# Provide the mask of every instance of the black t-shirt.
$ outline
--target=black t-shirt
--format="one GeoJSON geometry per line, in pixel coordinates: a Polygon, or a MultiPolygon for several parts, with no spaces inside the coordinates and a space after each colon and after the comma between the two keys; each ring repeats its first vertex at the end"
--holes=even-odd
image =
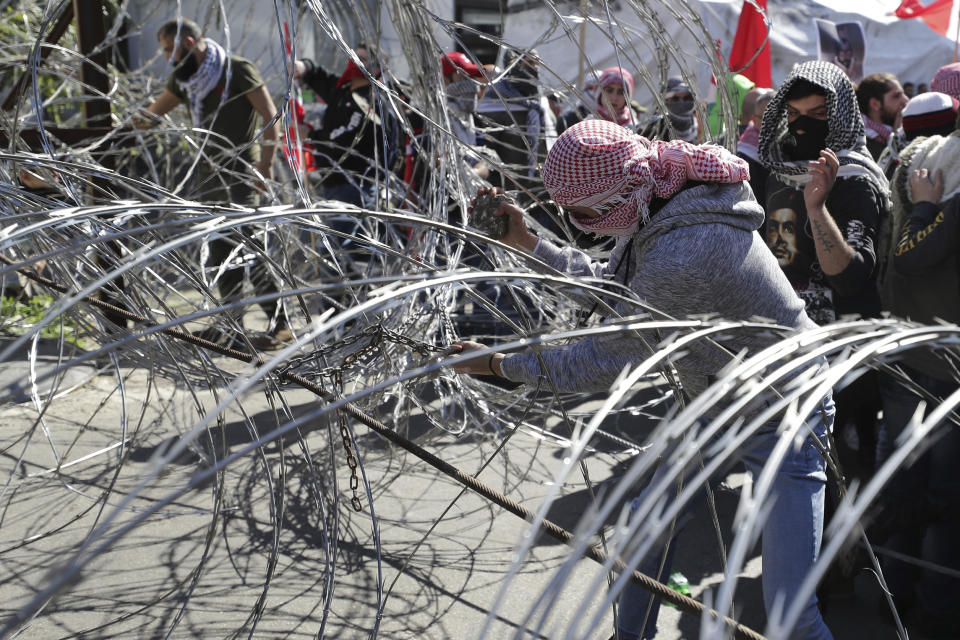
{"type": "Polygon", "coordinates": [[[757,201],[762,207],[766,202],[766,187],[769,175],[769,170],[765,167],[761,163],[745,154],[738,153],[738,156],[746,161],[749,167],[750,175],[749,183],[757,201]]]}
{"type": "MultiPolygon", "coordinates": [[[[256,163],[260,158],[260,145],[251,144],[256,138],[260,129],[260,118],[246,94],[264,84],[256,66],[248,60],[239,56],[230,56],[229,67],[225,62],[219,83],[204,98],[202,104],[202,119],[200,126],[208,128],[229,142],[217,162],[221,164],[236,154],[235,148],[243,148],[242,158],[251,163],[256,163]],[[229,86],[224,97],[228,69],[230,73],[229,86]]],[[[172,74],[167,81],[166,88],[189,106],[189,97],[172,74]]],[[[218,139],[216,148],[224,144],[223,139],[218,139]]],[[[212,154],[214,148],[207,148],[205,153],[212,154]]]]}
{"type": "Polygon", "coordinates": [[[838,178],[827,200],[826,206],[844,237],[855,253],[845,271],[832,276],[824,274],[819,263],[801,188],[787,184],[771,172],[766,187],[766,214],[761,233],[796,291],[805,302],[807,314],[818,324],[828,324],[847,314],[855,314],[865,317],[877,317],[880,312],[880,299],[876,281],[876,243],[881,217],[886,214],[884,197],[866,177],[838,178]]]}

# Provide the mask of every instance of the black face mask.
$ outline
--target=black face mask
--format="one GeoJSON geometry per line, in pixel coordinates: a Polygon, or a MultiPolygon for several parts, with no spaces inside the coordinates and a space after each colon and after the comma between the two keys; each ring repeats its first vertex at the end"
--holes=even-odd
{"type": "Polygon", "coordinates": [[[535,66],[519,63],[514,69],[512,75],[513,84],[520,94],[526,97],[529,97],[539,92],[539,69],[535,66]]]}
{"type": "Polygon", "coordinates": [[[669,116],[674,127],[681,130],[686,130],[693,124],[695,103],[693,99],[688,100],[668,101],[665,103],[669,116]]]}
{"type": "Polygon", "coordinates": [[[192,52],[184,54],[183,58],[177,62],[174,70],[174,74],[177,79],[184,82],[188,80],[196,73],[200,66],[192,52]]]}
{"type": "Polygon", "coordinates": [[[792,160],[798,161],[818,159],[821,151],[826,147],[826,139],[828,131],[828,121],[802,115],[792,122],[788,123],[789,134],[783,141],[783,149],[792,160]],[[797,131],[803,130],[802,134],[797,131]]]}
{"type": "Polygon", "coordinates": [[[445,92],[449,103],[464,113],[471,114],[477,110],[478,92],[477,86],[474,82],[464,79],[450,84],[445,87],[445,92]]]}

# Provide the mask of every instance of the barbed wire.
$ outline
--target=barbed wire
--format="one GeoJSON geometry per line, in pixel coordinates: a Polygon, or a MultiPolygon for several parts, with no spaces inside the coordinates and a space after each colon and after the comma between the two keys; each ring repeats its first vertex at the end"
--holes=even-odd
{"type": "MultiPolygon", "coordinates": [[[[174,110],[149,130],[134,127],[134,119],[163,86],[159,51],[136,68],[121,62],[123,48],[155,40],[154,26],[183,10],[179,4],[106,3],[107,95],[99,96],[83,81],[75,30],[51,46],[43,42],[70,3],[5,2],[0,50],[0,96],[9,97],[21,71],[28,78],[21,96],[0,114],[5,143],[0,154],[0,283],[10,301],[48,298],[43,309],[4,311],[0,360],[15,379],[0,391],[5,427],[0,495],[6,620],[0,635],[12,637],[169,636],[201,630],[230,636],[429,637],[459,601],[477,596],[470,631],[478,637],[606,637],[614,599],[675,517],[766,420],[782,418],[780,455],[805,427],[802,417],[824,393],[877,369],[906,380],[895,364],[906,349],[931,353],[956,370],[957,329],[886,319],[840,323],[798,335],[771,324],[666,317],[617,283],[570,278],[469,228],[465,207],[484,180],[465,162],[472,150],[456,137],[440,74],[440,55],[471,35],[503,49],[495,78],[511,72],[505,53],[538,51],[540,95],[554,91],[571,104],[583,99],[576,73],[550,61],[553,50],[574,49],[588,70],[609,63],[629,68],[652,95],[649,117],[666,113],[660,94],[668,74],[693,80],[726,71],[702,17],[690,2],[547,3],[534,40],[515,41],[504,18],[499,36],[471,30],[425,2],[317,2],[273,4],[268,22],[256,10],[201,2],[195,16],[226,49],[255,61],[275,96],[281,128],[295,133],[293,59],[318,51],[326,61],[355,59],[357,42],[381,43],[380,76],[370,76],[382,143],[348,179],[371,195],[364,208],[323,198],[323,187],[337,163],[305,173],[293,162],[306,138],[289,137],[257,205],[204,203],[205,194],[236,184],[254,190],[263,179],[247,160],[206,175],[197,167],[237,151],[220,134],[191,125],[186,109],[174,110]],[[518,350],[634,334],[649,336],[650,355],[603,395],[560,392],[547,379],[536,389],[451,373],[450,343],[469,336],[518,350]],[[492,505],[464,498],[436,470],[336,413],[348,404],[468,473],[480,468],[502,494],[537,511],[536,522],[499,526],[492,505]],[[719,349],[724,334],[761,331],[782,339],[773,347],[725,370],[705,393],[681,409],[671,361],[687,342],[719,349]],[[536,525],[571,495],[588,496],[568,528],[575,532],[571,550],[540,558],[536,525]],[[630,516],[623,503],[660,463],[670,479],[684,474],[684,492],[664,511],[654,494],[630,516]],[[84,128],[82,103],[96,97],[110,100],[110,127],[84,128]],[[342,376],[336,399],[318,397],[290,384],[291,375],[322,386],[342,376]],[[268,354],[255,347],[285,322],[294,339],[268,354]],[[182,337],[203,336],[253,357],[243,362],[182,337]],[[225,298],[220,286],[231,269],[243,272],[247,291],[225,298]],[[606,564],[588,575],[578,561],[590,549],[605,547],[606,564]],[[607,53],[581,45],[581,28],[610,45],[607,53]],[[229,258],[217,265],[209,257],[219,241],[230,245],[229,258]],[[505,622],[506,602],[520,592],[524,604],[505,622]],[[419,168],[417,185],[399,169],[406,159],[419,168]],[[455,572],[458,592],[448,592],[440,568],[455,572]],[[600,310],[583,326],[581,308],[600,310]]],[[[828,525],[825,549],[801,591],[808,595],[851,535],[858,535],[884,484],[956,420],[953,398],[928,398],[929,415],[906,426],[897,451],[865,486],[850,490],[828,525]]],[[[768,480],[741,493],[736,529],[711,606],[733,617],[739,576],[772,499],[768,480]]],[[[563,242],[581,242],[530,174],[530,165],[484,155],[505,186],[534,211],[537,233],[563,242]]],[[[786,637],[798,615],[800,596],[765,626],[769,637],[786,637]]],[[[550,135],[544,131],[512,149],[541,162],[550,135]]],[[[716,96],[728,131],[735,130],[734,107],[723,91],[716,96]]],[[[700,636],[721,637],[722,623],[705,616],[700,636]]],[[[358,150],[332,146],[329,153],[355,158],[358,150]]]]}

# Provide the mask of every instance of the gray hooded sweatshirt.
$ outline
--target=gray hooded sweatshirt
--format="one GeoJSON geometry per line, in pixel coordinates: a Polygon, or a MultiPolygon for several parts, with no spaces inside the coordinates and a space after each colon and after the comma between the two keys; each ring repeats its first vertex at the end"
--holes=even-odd
{"type": "MultiPolygon", "coordinates": [[[[583,252],[541,240],[534,254],[553,268],[573,276],[611,278],[625,255],[631,261],[621,269],[617,281],[624,282],[645,304],[676,319],[709,314],[728,320],[767,320],[797,330],[817,327],[804,312],[804,306],[757,231],[765,216],[746,182],[731,184],[703,184],[683,190],[668,201],[632,238],[633,250],[626,252],[631,238],[620,238],[607,263],[595,263],[583,252]]],[[[636,366],[651,355],[650,346],[656,347],[658,336],[625,331],[615,336],[590,337],[570,345],[542,350],[542,356],[558,389],[568,391],[600,391],[608,389],[626,365],[636,366]]],[[[673,363],[687,392],[693,397],[709,385],[711,377],[730,362],[731,355],[703,340],[689,349],[687,355],[673,363]]],[[[768,331],[741,328],[713,338],[732,354],[759,351],[780,339],[768,331]]],[[[533,383],[542,372],[539,361],[534,353],[507,354],[501,365],[504,376],[513,381],[533,383]]],[[[631,316],[638,310],[632,305],[620,304],[615,311],[631,316]]]]}

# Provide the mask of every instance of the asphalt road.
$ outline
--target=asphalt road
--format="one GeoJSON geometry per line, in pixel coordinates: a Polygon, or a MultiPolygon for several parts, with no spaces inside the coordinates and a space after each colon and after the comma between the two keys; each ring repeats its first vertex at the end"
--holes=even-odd
{"type": "MultiPolygon", "coordinates": [[[[299,432],[234,459],[217,477],[201,477],[214,450],[220,458],[243,449],[257,432],[270,431],[285,403],[292,415],[302,415],[319,406],[308,392],[292,388],[270,398],[260,387],[229,406],[196,443],[160,469],[157,460],[223,397],[224,386],[187,387],[142,365],[97,372],[93,365],[74,366],[56,386],[51,402],[36,404],[31,397],[30,374],[55,367],[59,355],[46,343],[33,363],[24,351],[0,367],[2,466],[0,601],[5,622],[51,584],[87,541],[102,546],[87,565],[21,628],[20,638],[207,638],[368,638],[376,627],[381,638],[560,638],[573,628],[583,637],[605,639],[612,634],[612,613],[601,605],[604,592],[585,592],[599,569],[582,559],[544,618],[536,603],[569,552],[550,538],[538,538],[521,564],[512,564],[529,528],[523,521],[461,488],[425,463],[356,425],[356,436],[376,513],[351,511],[341,445],[323,420],[309,420],[299,432]],[[338,471],[327,474],[334,450],[338,471]]],[[[495,452],[503,432],[453,434],[407,414],[403,429],[413,440],[470,474],[492,459],[479,478],[535,512],[540,507],[563,461],[563,446],[525,431],[516,432],[503,452],[495,452]]],[[[674,566],[686,575],[698,600],[722,579],[716,534],[704,506],[684,528],[674,566]]],[[[866,571],[858,577],[853,597],[828,603],[827,620],[837,638],[896,638],[893,628],[877,612],[879,589],[866,571]]],[[[760,561],[755,552],[738,584],[737,613],[742,622],[762,632],[765,623],[760,590],[760,561]]],[[[590,503],[587,482],[575,473],[548,516],[571,530],[590,503]]],[[[628,456],[602,447],[585,459],[594,490],[618,476],[628,456]]],[[[660,639],[698,637],[698,620],[666,607],[660,615],[660,639]]],[[[727,541],[742,476],[733,472],[715,494],[720,523],[727,541]]],[[[379,417],[389,424],[392,417],[387,406],[379,417]]],[[[41,384],[40,397],[52,388],[41,384]]]]}

